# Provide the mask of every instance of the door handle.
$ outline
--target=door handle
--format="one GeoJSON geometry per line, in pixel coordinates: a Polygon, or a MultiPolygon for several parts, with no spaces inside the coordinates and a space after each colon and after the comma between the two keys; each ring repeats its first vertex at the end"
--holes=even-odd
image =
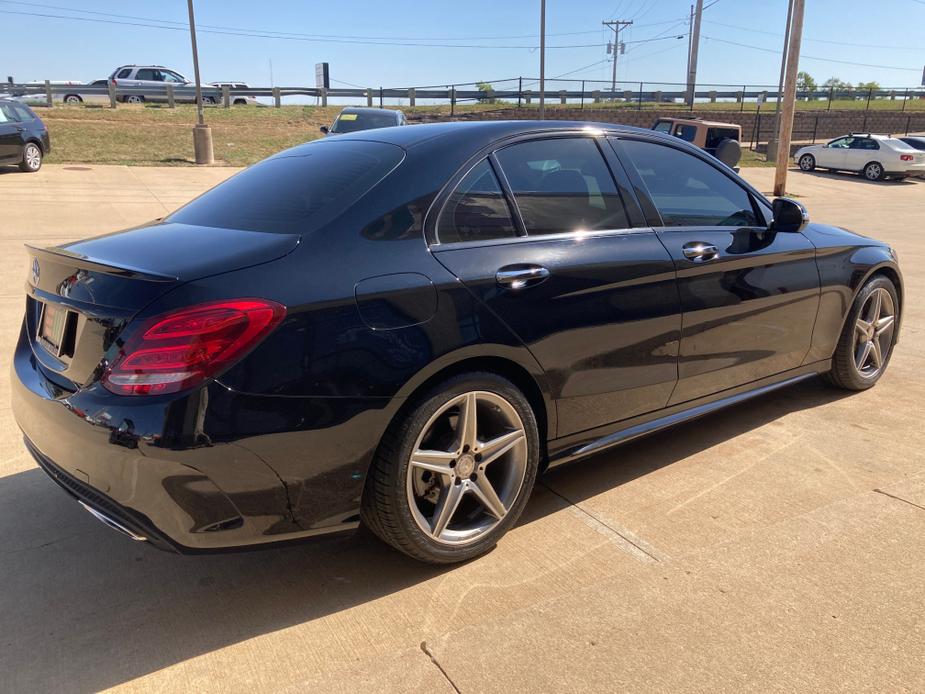
{"type": "Polygon", "coordinates": [[[500,268],[496,274],[496,281],[498,285],[511,289],[517,290],[536,285],[542,282],[550,276],[550,272],[547,268],[537,265],[511,265],[500,268]]]}
{"type": "Polygon", "coordinates": [[[686,258],[694,262],[703,262],[719,258],[719,252],[716,246],[705,242],[689,242],[682,247],[682,252],[686,258]]]}

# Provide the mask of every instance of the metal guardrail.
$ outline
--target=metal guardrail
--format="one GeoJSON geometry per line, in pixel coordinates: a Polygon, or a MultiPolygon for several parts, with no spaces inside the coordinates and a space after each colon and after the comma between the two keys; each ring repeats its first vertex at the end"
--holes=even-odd
{"type": "MultiPolygon", "coordinates": [[[[270,98],[278,108],[283,97],[298,96],[318,98],[322,105],[327,105],[327,100],[340,98],[365,99],[368,105],[382,105],[385,99],[407,99],[413,108],[417,99],[449,102],[451,107],[460,102],[480,102],[490,100],[516,100],[518,105],[530,104],[540,96],[539,90],[531,88],[535,81],[518,78],[489,84],[517,82],[516,88],[483,90],[479,89],[458,89],[456,85],[443,87],[377,88],[320,88],[299,86],[235,88],[202,85],[203,99],[214,104],[233,105],[235,98],[270,98]]],[[[161,86],[101,86],[53,84],[47,81],[43,84],[6,83],[5,91],[15,96],[45,97],[46,105],[51,106],[68,95],[97,96],[104,101],[108,99],[112,108],[134,94],[146,100],[171,104],[195,102],[195,88],[191,85],[175,86],[168,84],[161,86]]],[[[686,89],[663,89],[655,87],[682,87],[676,83],[632,83],[618,83],[618,89],[611,89],[611,83],[582,81],[580,89],[554,87],[556,80],[548,80],[543,96],[550,103],[558,102],[562,104],[611,101],[641,104],[678,103],[688,96],[686,89]]],[[[867,109],[872,101],[886,99],[898,102],[897,110],[904,110],[909,99],[925,99],[925,88],[837,89],[832,88],[798,92],[798,99],[831,103],[840,100],[865,100],[867,109]]],[[[778,95],[776,88],[748,87],[732,88],[728,85],[705,85],[694,90],[694,100],[701,104],[722,101],[733,101],[744,106],[746,101],[774,102],[778,95]]]]}

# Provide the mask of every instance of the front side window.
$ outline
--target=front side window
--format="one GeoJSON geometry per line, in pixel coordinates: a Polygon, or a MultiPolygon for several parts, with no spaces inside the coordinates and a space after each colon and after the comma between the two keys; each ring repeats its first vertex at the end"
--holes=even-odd
{"type": "Polygon", "coordinates": [[[466,175],[449,198],[440,215],[437,227],[438,237],[441,243],[480,241],[516,236],[512,215],[497,178],[488,160],[483,160],[466,175]]]}
{"type": "Polygon", "coordinates": [[[714,167],[693,155],[668,146],[640,141],[624,140],[622,146],[642,180],[665,226],[760,226],[748,192],[714,167]]]}
{"type": "Polygon", "coordinates": [[[672,123],[669,121],[658,121],[653,128],[656,131],[666,133],[670,133],[672,123]]]}
{"type": "Polygon", "coordinates": [[[129,68],[125,68],[121,70],[120,70],[117,76],[117,79],[124,79],[128,78],[131,73],[131,69],[129,68]]]}
{"type": "Polygon", "coordinates": [[[832,148],[845,149],[849,148],[854,141],[855,138],[851,137],[842,137],[844,138],[839,138],[828,143],[828,147],[832,148]]]}
{"type": "Polygon", "coordinates": [[[624,205],[605,161],[594,140],[586,137],[576,137],[531,141],[509,146],[497,152],[497,156],[511,189],[529,235],[625,228],[629,226],[624,205]]]}
{"type": "Polygon", "coordinates": [[[5,103],[0,103],[0,123],[12,122],[16,122],[19,120],[11,104],[5,103]]]}
{"type": "Polygon", "coordinates": [[[187,81],[183,77],[176,73],[169,71],[163,71],[162,74],[162,79],[167,82],[183,84],[187,81]]]}

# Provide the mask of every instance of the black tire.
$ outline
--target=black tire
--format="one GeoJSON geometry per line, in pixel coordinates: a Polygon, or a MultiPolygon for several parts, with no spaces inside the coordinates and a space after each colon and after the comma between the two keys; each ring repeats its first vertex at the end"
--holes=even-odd
{"type": "Polygon", "coordinates": [[[43,154],[41,146],[34,142],[27,142],[23,149],[23,158],[19,165],[20,170],[27,173],[34,173],[40,170],[43,162],[43,154]]]}
{"type": "Polygon", "coordinates": [[[812,154],[803,154],[798,161],[799,167],[802,171],[811,171],[815,170],[816,166],[816,160],[812,154]]]}
{"type": "Polygon", "coordinates": [[[212,105],[216,103],[216,101],[214,97],[209,96],[206,96],[202,97],[203,104],[205,104],[212,105]]]}
{"type": "Polygon", "coordinates": [[[896,323],[901,309],[896,289],[891,280],[881,274],[870,279],[859,292],[848,314],[832,360],[832,369],[823,376],[831,385],[844,389],[855,391],[865,390],[875,385],[887,368],[891,357],[897,336],[896,323]],[[857,325],[860,315],[872,293],[883,288],[889,293],[893,303],[894,317],[893,327],[888,337],[888,345],[882,357],[882,365],[876,373],[866,375],[860,371],[856,363],[857,335],[857,325]]]}
{"type": "Polygon", "coordinates": [[[540,448],[537,424],[533,410],[523,393],[508,380],[489,372],[471,372],[452,377],[436,386],[416,401],[407,414],[392,424],[379,445],[367,478],[361,506],[361,516],[364,524],[378,537],[400,551],[420,561],[437,564],[446,564],[465,561],[490,551],[498,541],[516,522],[527,502],[538,472],[540,448]],[[473,540],[460,545],[447,545],[439,542],[422,530],[414,519],[407,490],[410,459],[417,440],[432,417],[454,398],[473,391],[487,391],[504,399],[513,407],[520,419],[525,433],[527,457],[523,479],[506,514],[496,525],[473,540]]]}
{"type": "Polygon", "coordinates": [[[75,94],[66,94],[63,98],[63,103],[73,105],[82,103],[82,99],[79,95],[75,94]]]}
{"type": "Polygon", "coordinates": [[[248,103],[246,99],[239,99],[241,98],[234,100],[233,105],[248,105],[248,103]]]}
{"type": "Polygon", "coordinates": [[[882,181],[886,175],[883,166],[879,162],[873,161],[867,163],[862,170],[861,174],[866,180],[873,181],[882,181]]]}

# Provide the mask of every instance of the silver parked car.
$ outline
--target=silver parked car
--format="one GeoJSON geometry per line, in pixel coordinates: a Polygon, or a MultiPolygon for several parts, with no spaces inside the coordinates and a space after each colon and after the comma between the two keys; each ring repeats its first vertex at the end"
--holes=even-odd
{"type": "MultiPolygon", "coordinates": [[[[175,101],[179,103],[195,103],[194,83],[178,72],[158,65],[125,65],[118,68],[109,76],[116,88],[135,88],[130,92],[119,97],[124,103],[143,103],[147,101],[167,101],[165,85],[170,84],[176,86],[175,101]],[[144,91],[147,86],[151,91],[144,91]]],[[[203,93],[203,103],[218,103],[218,94],[214,91],[209,94],[203,93]]]]}
{"type": "Polygon", "coordinates": [[[867,133],[852,133],[824,144],[812,145],[801,148],[794,154],[794,160],[802,171],[811,171],[817,168],[829,169],[835,171],[850,171],[859,173],[866,179],[874,181],[882,180],[889,177],[901,179],[910,176],[921,176],[925,171],[925,153],[916,150],[902,140],[886,135],[867,133]]]}

